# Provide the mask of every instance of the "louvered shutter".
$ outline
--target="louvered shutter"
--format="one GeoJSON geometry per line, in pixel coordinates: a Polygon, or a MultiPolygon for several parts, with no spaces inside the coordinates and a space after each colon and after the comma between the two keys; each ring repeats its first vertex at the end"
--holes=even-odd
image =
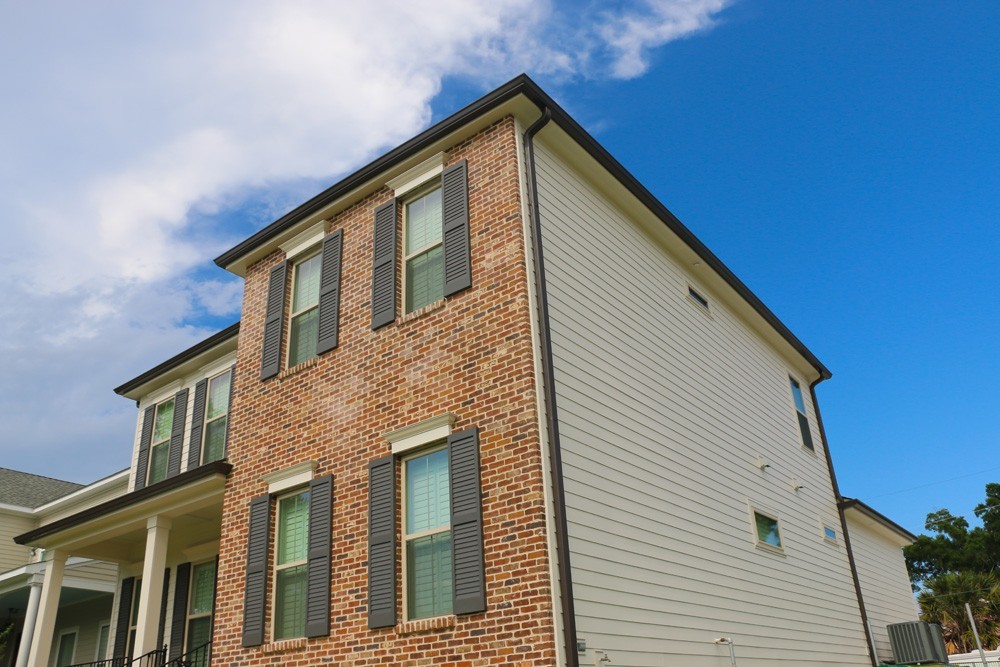
{"type": "Polygon", "coordinates": [[[255,498],[250,502],[243,627],[242,642],[243,647],[257,646],[264,642],[264,622],[266,607],[266,588],[269,542],[270,528],[270,495],[263,495],[255,498]]]}
{"type": "Polygon", "coordinates": [[[174,395],[174,409],[168,458],[167,478],[179,474],[181,461],[187,409],[187,401],[189,390],[185,388],[174,395]]]}
{"type": "Polygon", "coordinates": [[[338,230],[324,237],[322,244],[321,272],[318,311],[318,333],[317,356],[337,347],[338,342],[341,267],[343,231],[338,230]]]}
{"type": "Polygon", "coordinates": [[[118,610],[115,627],[115,636],[113,648],[113,657],[118,659],[125,658],[128,647],[131,608],[135,582],[135,577],[129,577],[122,580],[119,595],[118,610]]]}
{"type": "Polygon", "coordinates": [[[396,622],[396,531],[395,522],[396,506],[394,457],[389,456],[370,462],[369,467],[369,510],[368,579],[369,613],[368,624],[369,628],[393,627],[396,622]]]}
{"type": "Polygon", "coordinates": [[[308,547],[306,616],[305,633],[307,637],[329,636],[330,631],[331,546],[331,529],[333,490],[333,475],[313,479],[310,483],[308,547]]]}
{"type": "Polygon", "coordinates": [[[193,401],[192,414],[192,424],[190,434],[187,469],[191,470],[200,466],[201,462],[204,419],[205,415],[208,379],[203,379],[196,384],[193,401]]]}
{"type": "Polygon", "coordinates": [[[397,277],[396,256],[396,199],[392,200],[376,209],[374,215],[372,292],[372,330],[377,329],[394,321],[396,316],[395,310],[397,277]]]}
{"type": "Polygon", "coordinates": [[[467,164],[464,160],[445,170],[442,175],[442,211],[443,233],[444,295],[449,296],[470,287],[472,283],[471,272],[467,173],[467,164]]]}
{"type": "Polygon", "coordinates": [[[280,369],[280,358],[283,330],[283,319],[285,307],[285,296],[287,277],[288,261],[279,264],[271,269],[269,281],[262,351],[261,378],[263,380],[277,375],[280,369]]]}
{"type": "Polygon", "coordinates": [[[158,628],[157,639],[157,648],[164,646],[164,639],[166,619],[168,610],[168,606],[167,602],[170,579],[170,568],[164,570],[164,578],[161,599],[161,605],[158,628]]]}
{"type": "Polygon", "coordinates": [[[188,600],[188,595],[190,583],[191,562],[178,565],[176,575],[174,599],[172,612],[169,651],[169,659],[173,660],[181,656],[183,652],[188,600]]]}
{"type": "Polygon", "coordinates": [[[451,501],[452,558],[453,570],[453,608],[455,614],[467,614],[486,611],[486,603],[479,456],[479,444],[478,429],[474,428],[449,435],[448,439],[449,457],[449,478],[451,501]]]}
{"type": "Polygon", "coordinates": [[[155,406],[151,406],[145,410],[140,438],[140,441],[134,489],[137,490],[144,488],[146,480],[150,446],[154,424],[155,406]]]}

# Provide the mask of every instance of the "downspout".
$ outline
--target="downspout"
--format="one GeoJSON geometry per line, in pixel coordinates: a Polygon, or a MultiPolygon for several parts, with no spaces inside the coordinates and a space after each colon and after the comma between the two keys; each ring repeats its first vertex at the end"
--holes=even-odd
{"type": "Polygon", "coordinates": [[[868,645],[869,657],[873,667],[878,667],[877,654],[863,597],[862,590],[848,530],[845,509],[841,502],[841,496],[834,469],[824,425],[815,390],[815,386],[829,377],[821,373],[820,377],[809,385],[810,393],[817,420],[817,424],[823,445],[828,469],[838,513],[853,582],[858,602],[864,632],[868,645]]]}
{"type": "Polygon", "coordinates": [[[529,213],[531,220],[532,246],[535,269],[534,275],[538,309],[544,396],[545,396],[547,437],[552,474],[552,484],[556,530],[556,544],[566,661],[567,667],[580,667],[576,641],[575,611],[573,599],[565,501],[556,399],[543,250],[533,143],[533,138],[551,119],[551,111],[546,105],[541,116],[525,132],[523,137],[529,188],[529,213]]]}

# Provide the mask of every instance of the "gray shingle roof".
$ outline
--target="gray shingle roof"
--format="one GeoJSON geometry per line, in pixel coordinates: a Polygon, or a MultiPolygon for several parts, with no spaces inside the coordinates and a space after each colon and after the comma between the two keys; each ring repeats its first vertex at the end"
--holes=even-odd
{"type": "Polygon", "coordinates": [[[0,467],[0,503],[31,508],[36,508],[60,497],[82,488],[85,485],[50,478],[23,472],[0,467]]]}

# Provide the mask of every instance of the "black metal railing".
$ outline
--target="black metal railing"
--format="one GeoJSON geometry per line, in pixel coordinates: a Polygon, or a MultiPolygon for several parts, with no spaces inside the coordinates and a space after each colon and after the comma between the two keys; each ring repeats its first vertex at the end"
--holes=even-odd
{"type": "Polygon", "coordinates": [[[135,658],[127,665],[130,667],[164,667],[167,656],[167,648],[165,647],[153,650],[137,658],[135,658]]]}
{"type": "Polygon", "coordinates": [[[71,667],[128,667],[129,658],[125,657],[120,657],[118,658],[108,658],[103,660],[84,663],[77,663],[71,667]]]}
{"type": "Polygon", "coordinates": [[[210,663],[211,647],[211,641],[200,646],[190,650],[186,653],[165,663],[162,667],[209,667],[210,663]]]}

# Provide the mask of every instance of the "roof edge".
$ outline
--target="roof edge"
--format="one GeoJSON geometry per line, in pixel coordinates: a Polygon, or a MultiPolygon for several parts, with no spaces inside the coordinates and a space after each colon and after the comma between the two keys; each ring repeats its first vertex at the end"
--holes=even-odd
{"type": "Polygon", "coordinates": [[[854,498],[841,497],[838,502],[838,506],[845,510],[853,508],[872,519],[911,542],[917,541],[918,537],[912,533],[862,501],[854,498]]]}
{"type": "Polygon", "coordinates": [[[240,328],[240,321],[237,322],[203,340],[147,371],[126,382],[113,390],[117,394],[123,396],[160,375],[169,371],[237,335],[240,328]]]}

